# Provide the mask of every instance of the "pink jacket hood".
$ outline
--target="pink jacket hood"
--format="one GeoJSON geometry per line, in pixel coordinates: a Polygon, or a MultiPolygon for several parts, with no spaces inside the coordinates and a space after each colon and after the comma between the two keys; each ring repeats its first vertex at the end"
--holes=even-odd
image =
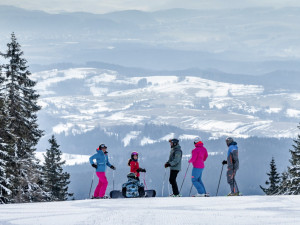
{"type": "Polygon", "coordinates": [[[192,156],[190,160],[189,159],[189,163],[192,163],[194,168],[203,168],[205,167],[204,163],[206,160],[208,156],[208,154],[206,148],[204,147],[202,142],[199,142],[195,144],[195,146],[196,148],[192,150],[192,156]]]}

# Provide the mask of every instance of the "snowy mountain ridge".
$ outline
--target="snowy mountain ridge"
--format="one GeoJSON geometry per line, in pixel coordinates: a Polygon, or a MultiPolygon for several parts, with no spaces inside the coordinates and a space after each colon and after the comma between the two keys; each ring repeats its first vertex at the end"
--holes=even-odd
{"type": "MultiPolygon", "coordinates": [[[[176,126],[184,130],[195,131],[193,135],[188,132],[180,138],[193,139],[199,131],[210,133],[211,139],[226,135],[241,137],[257,136],[262,137],[294,137],[297,133],[296,125],[300,117],[300,93],[283,90],[266,91],[262,85],[251,85],[226,83],[194,76],[168,76],[164,75],[148,76],[124,76],[121,72],[109,70],[92,68],[71,68],[64,70],[51,70],[34,73],[33,78],[38,81],[36,88],[41,95],[40,104],[43,108],[42,114],[55,118],[55,123],[49,127],[48,123],[46,129],[57,134],[76,135],[92,130],[98,127],[105,129],[110,127],[123,125],[164,124],[176,126]]],[[[167,137],[163,136],[155,140],[143,135],[139,130],[129,132],[122,139],[124,146],[130,145],[130,140],[140,138],[140,146],[170,138],[172,134],[167,137]]],[[[41,119],[42,125],[48,122],[41,119]]]]}

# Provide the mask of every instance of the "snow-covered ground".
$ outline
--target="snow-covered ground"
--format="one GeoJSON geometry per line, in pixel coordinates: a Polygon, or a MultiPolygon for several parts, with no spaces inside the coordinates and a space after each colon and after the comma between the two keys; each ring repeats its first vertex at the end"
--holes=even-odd
{"type": "Polygon", "coordinates": [[[118,225],[132,225],[136,224],[149,225],[157,224],[176,225],[190,224],[213,225],[265,225],[272,224],[276,225],[285,224],[300,224],[300,196],[244,196],[240,197],[221,197],[199,198],[169,198],[123,199],[87,200],[60,202],[24,204],[0,205],[0,225],[20,224],[25,225],[70,225],[103,225],[107,224],[118,225]]]}

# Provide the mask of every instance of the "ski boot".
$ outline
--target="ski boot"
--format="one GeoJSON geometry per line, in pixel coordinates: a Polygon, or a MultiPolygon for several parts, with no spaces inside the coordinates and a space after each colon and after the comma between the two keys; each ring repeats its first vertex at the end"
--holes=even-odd
{"type": "Polygon", "coordinates": [[[168,197],[182,197],[182,195],[181,194],[175,195],[176,194],[172,194],[168,197]]]}
{"type": "Polygon", "coordinates": [[[240,193],[238,192],[234,192],[236,193],[230,193],[226,196],[240,196],[240,193]]]}
{"type": "Polygon", "coordinates": [[[198,194],[191,196],[194,197],[209,197],[210,196],[209,193],[202,194],[196,193],[198,194]]]}

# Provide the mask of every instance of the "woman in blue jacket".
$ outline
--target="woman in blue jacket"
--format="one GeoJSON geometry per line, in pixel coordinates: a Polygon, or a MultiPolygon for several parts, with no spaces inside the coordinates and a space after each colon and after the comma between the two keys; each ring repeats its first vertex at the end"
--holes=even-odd
{"type": "Polygon", "coordinates": [[[106,165],[107,166],[114,170],[116,169],[114,166],[109,163],[107,152],[106,149],[108,148],[104,145],[106,144],[101,144],[97,150],[96,151],[97,153],[90,157],[89,160],[91,164],[95,169],[96,167],[96,175],[98,176],[99,180],[99,182],[94,192],[94,194],[93,198],[104,198],[106,190],[108,183],[105,173],[106,169],[106,165]],[[96,160],[96,163],[93,161],[96,160]]]}

